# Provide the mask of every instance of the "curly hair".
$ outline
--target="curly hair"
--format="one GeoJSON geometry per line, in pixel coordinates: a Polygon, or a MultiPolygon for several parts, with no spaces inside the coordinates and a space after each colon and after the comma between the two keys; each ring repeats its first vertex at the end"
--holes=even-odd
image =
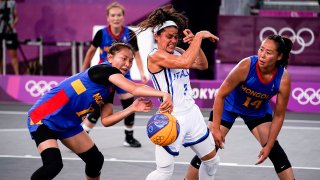
{"type": "MultiPolygon", "coordinates": [[[[147,19],[138,24],[139,28],[138,33],[139,33],[148,29],[149,28],[153,28],[159,25],[161,25],[166,21],[170,20],[175,22],[177,24],[178,28],[178,33],[181,34],[182,34],[183,30],[187,28],[188,28],[188,18],[182,13],[176,11],[172,6],[173,5],[170,5],[162,7],[156,9],[149,15],[147,19]]],[[[156,33],[159,34],[161,33],[161,29],[160,31],[156,33]]]]}

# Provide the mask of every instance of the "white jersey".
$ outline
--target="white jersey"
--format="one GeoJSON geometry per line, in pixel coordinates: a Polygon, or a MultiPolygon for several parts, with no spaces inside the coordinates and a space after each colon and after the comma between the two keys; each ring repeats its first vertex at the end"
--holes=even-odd
{"type": "MultiPolygon", "coordinates": [[[[193,98],[193,92],[190,83],[189,69],[175,69],[165,68],[160,71],[156,73],[150,73],[154,88],[161,91],[170,93],[173,99],[173,105],[174,105],[172,114],[173,113],[180,113],[186,111],[188,111],[195,103],[194,99],[193,98]]],[[[179,52],[175,51],[174,52],[175,55],[181,55],[179,52]]],[[[157,51],[157,49],[155,49],[150,53],[153,53],[157,51]]]]}

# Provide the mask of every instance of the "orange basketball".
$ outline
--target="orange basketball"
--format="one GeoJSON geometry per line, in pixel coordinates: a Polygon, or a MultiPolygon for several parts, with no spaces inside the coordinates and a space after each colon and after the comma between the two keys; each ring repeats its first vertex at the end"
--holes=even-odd
{"type": "Polygon", "coordinates": [[[155,144],[162,146],[166,146],[174,142],[177,138],[179,134],[180,128],[179,124],[175,117],[172,115],[168,113],[157,113],[152,116],[148,122],[147,127],[147,133],[150,140],[155,144]]]}

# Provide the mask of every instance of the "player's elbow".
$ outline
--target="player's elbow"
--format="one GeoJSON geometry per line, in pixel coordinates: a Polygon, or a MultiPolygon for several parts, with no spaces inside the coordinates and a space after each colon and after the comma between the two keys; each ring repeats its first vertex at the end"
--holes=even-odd
{"type": "Polygon", "coordinates": [[[112,123],[106,120],[102,121],[101,122],[104,127],[109,127],[113,125],[112,123]]]}
{"type": "Polygon", "coordinates": [[[201,70],[207,70],[208,68],[208,64],[201,64],[198,69],[201,70]]]}

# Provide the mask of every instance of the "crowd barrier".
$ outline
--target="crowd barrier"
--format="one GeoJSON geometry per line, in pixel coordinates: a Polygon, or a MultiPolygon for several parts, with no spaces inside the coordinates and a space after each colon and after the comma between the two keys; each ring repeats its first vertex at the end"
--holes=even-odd
{"type": "MultiPolygon", "coordinates": [[[[27,104],[33,104],[38,99],[45,93],[60,82],[66,78],[65,76],[37,76],[27,75],[23,76],[7,75],[0,75],[0,102],[13,102],[27,104]]],[[[320,113],[320,83],[314,82],[292,82],[291,92],[287,109],[288,111],[297,112],[301,112],[320,113]]],[[[191,80],[191,85],[193,88],[194,98],[196,102],[200,108],[207,108],[211,109],[214,101],[214,94],[221,84],[222,81],[218,80],[191,80]]],[[[155,108],[159,106],[159,101],[155,98],[150,98],[154,103],[155,108]]],[[[120,105],[119,99],[115,95],[115,105],[120,105]]],[[[276,101],[275,96],[271,102],[274,107],[276,101]]],[[[151,86],[151,82],[147,83],[151,86]]]]}
{"type": "MultiPolygon", "coordinates": [[[[72,74],[75,74],[81,71],[81,67],[83,62],[83,52],[84,46],[90,46],[90,42],[79,42],[75,41],[57,42],[47,42],[45,41],[40,37],[36,39],[28,39],[20,41],[19,40],[20,45],[25,45],[38,47],[38,58],[39,66],[43,67],[44,47],[45,46],[67,47],[70,47],[71,51],[71,66],[72,74]],[[77,68],[77,63],[79,66],[78,70],[77,68]],[[78,52],[78,60],[77,57],[77,50],[78,52]]],[[[6,45],[8,42],[7,43],[5,39],[3,40],[2,41],[2,65],[3,69],[2,74],[6,76],[6,61],[7,63],[6,56],[6,45]]],[[[24,56],[25,56],[23,51],[20,47],[20,53],[24,56]]],[[[43,75],[43,69],[41,68],[40,71],[40,75],[43,75]]],[[[27,58],[23,60],[27,61],[27,58]]],[[[25,58],[27,57],[22,57],[25,58]]]]}

